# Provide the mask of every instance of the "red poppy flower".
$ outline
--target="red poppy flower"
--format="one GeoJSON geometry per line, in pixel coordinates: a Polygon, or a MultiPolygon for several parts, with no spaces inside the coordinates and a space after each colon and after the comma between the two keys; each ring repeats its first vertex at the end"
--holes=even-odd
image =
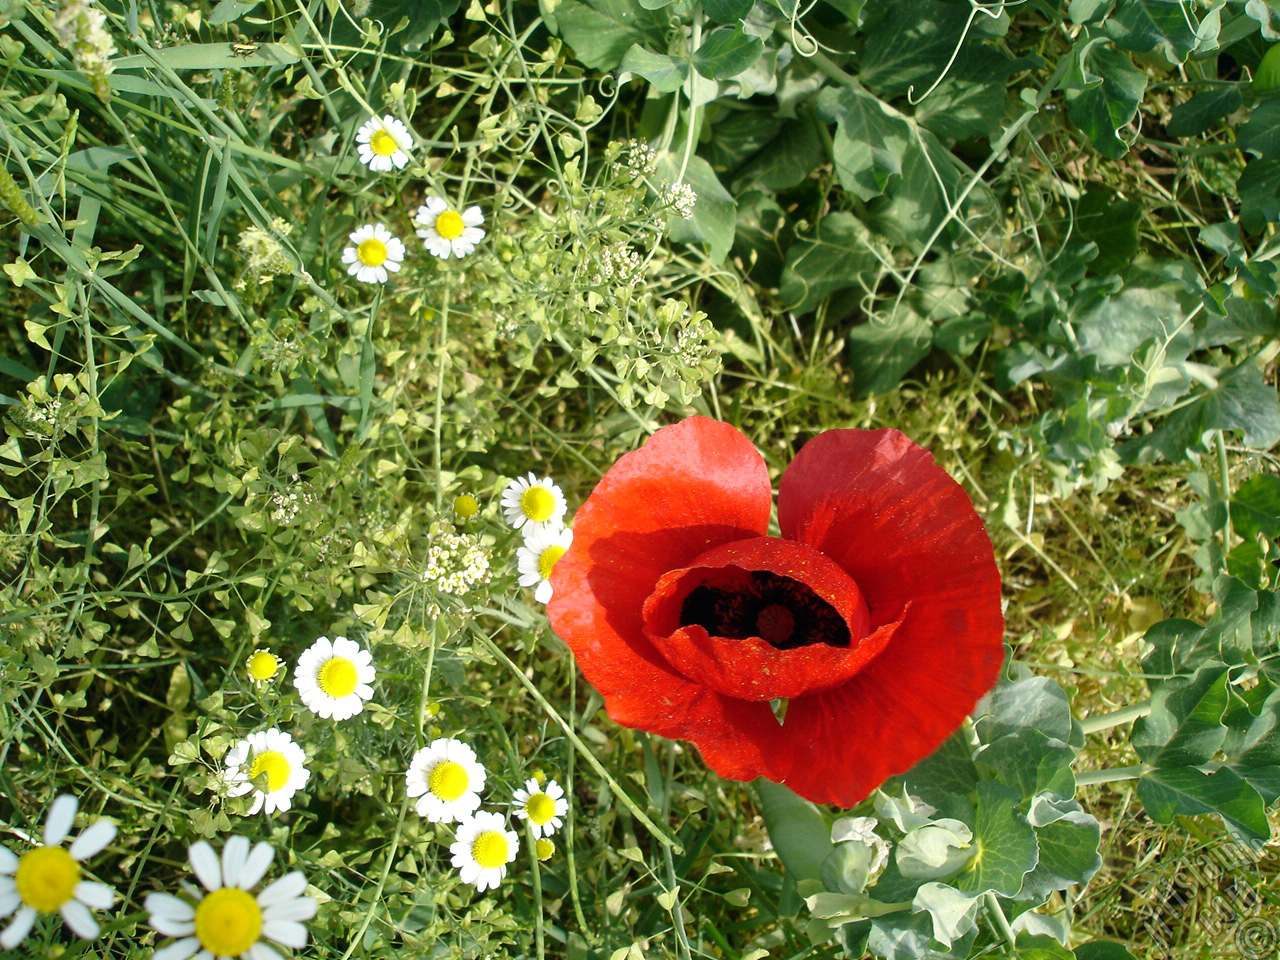
{"type": "Polygon", "coordinates": [[[896,430],[831,430],[805,445],[782,477],[778,498],[779,538],[767,535],[773,496],[766,465],[749,440],[734,427],[700,416],[657,431],[642,448],[624,456],[609,470],[575,517],[573,544],[553,569],[549,618],[618,724],[696,743],[709,766],[726,779],[749,780],[762,775],[813,801],[852,806],[890,776],[904,771],[939,747],[996,681],[1003,658],[1000,581],[989,539],[965,491],[925,451],[896,430]],[[786,700],[785,718],[779,723],[771,703],[786,700]]]}

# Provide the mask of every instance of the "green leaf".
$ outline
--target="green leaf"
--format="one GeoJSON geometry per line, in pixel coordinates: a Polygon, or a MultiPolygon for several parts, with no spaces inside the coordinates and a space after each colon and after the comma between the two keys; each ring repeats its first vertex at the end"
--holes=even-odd
{"type": "Polygon", "coordinates": [[[819,115],[836,121],[837,127],[832,146],[832,156],[841,185],[860,200],[866,201],[883,193],[889,178],[902,173],[902,158],[911,143],[911,130],[907,122],[879,100],[867,92],[848,88],[835,89],[828,87],[818,97],[819,115]]]}
{"type": "Polygon", "coordinates": [[[1089,272],[1095,274],[1118,273],[1131,263],[1139,248],[1139,224],[1143,215],[1143,205],[1134,201],[1120,200],[1112,191],[1095,186],[1086,192],[1077,209],[1077,226],[1082,237],[1097,244],[1100,252],[1089,267],[1089,272]]]}
{"type": "Polygon", "coordinates": [[[1227,731],[1221,720],[1227,708],[1228,667],[1222,664],[1211,662],[1200,667],[1192,677],[1178,677],[1162,684],[1153,692],[1150,715],[1136,720],[1132,734],[1132,743],[1140,759],[1145,763],[1162,767],[1187,767],[1209,762],[1224,741],[1227,731]]]}
{"type": "Polygon", "coordinates": [[[1245,540],[1252,540],[1259,536],[1274,538],[1280,536],[1280,476],[1268,474],[1259,474],[1252,477],[1239,488],[1230,500],[1230,514],[1233,530],[1245,540]]]}
{"type": "Polygon", "coordinates": [[[679,89],[688,77],[689,69],[687,62],[677,60],[667,55],[655,53],[637,44],[633,44],[627,51],[620,64],[618,69],[621,74],[635,74],[649,81],[653,88],[660,93],[670,93],[679,89]]]}
{"type": "Polygon", "coordinates": [[[976,917],[980,903],[979,898],[968,896],[945,883],[931,882],[922,885],[916,893],[911,908],[913,913],[928,912],[933,926],[933,938],[949,947],[957,940],[977,928],[976,917]]]}
{"type": "Polygon", "coordinates": [[[1231,769],[1221,768],[1210,774],[1192,767],[1157,768],[1140,778],[1137,787],[1138,796],[1151,818],[1159,823],[1171,823],[1175,815],[1217,814],[1231,834],[1251,846],[1259,846],[1271,836],[1262,798],[1254,788],[1231,769]]]}
{"type": "Polygon", "coordinates": [[[1167,132],[1172,136],[1184,138],[1198,136],[1206,131],[1215,123],[1227,117],[1242,106],[1243,100],[1238,84],[1224,85],[1196,93],[1190,100],[1174,108],[1167,132]]]}
{"type": "Polygon", "coordinates": [[[948,880],[961,870],[976,853],[971,829],[959,820],[943,818],[913,829],[902,838],[895,851],[895,860],[900,874],[906,879],[937,881],[948,880]]]}
{"type": "Polygon", "coordinates": [[[988,781],[977,783],[978,798],[974,824],[974,844],[977,850],[963,872],[954,881],[954,886],[964,892],[976,893],[990,891],[1009,897],[1014,896],[1022,886],[1024,876],[1036,867],[1038,856],[1036,832],[1017,809],[1021,799],[1012,788],[988,781]]]}
{"type": "Polygon", "coordinates": [[[1168,59],[1176,63],[1182,63],[1197,45],[1197,37],[1189,22],[1189,15],[1179,0],[1118,0],[1116,8],[1104,25],[1107,32],[1122,48],[1139,53],[1147,53],[1159,47],[1168,59]]]}
{"type": "MultiPolygon", "coordinates": [[[[719,181],[709,164],[697,155],[690,157],[682,180],[693,188],[697,196],[691,219],[686,220],[673,212],[669,218],[671,240],[684,243],[708,245],[708,259],[715,264],[723,262],[733,243],[736,220],[736,205],[733,198],[719,181]]],[[[678,158],[668,153],[659,158],[658,172],[660,177],[674,181],[679,169],[678,158]]]]}
{"type": "Polygon", "coordinates": [[[1145,73],[1135,68],[1128,54],[1100,45],[1096,39],[1085,42],[1073,52],[1072,68],[1063,80],[1069,105],[1068,114],[1073,123],[1091,139],[1099,152],[1110,159],[1120,159],[1128,151],[1128,144],[1118,136],[1118,131],[1132,121],[1136,114],[1146,88],[1147,80],[1145,73]]]}
{"type": "Polygon", "coordinates": [[[620,64],[627,51],[635,44],[643,45],[645,39],[644,28],[662,14],[652,13],[645,17],[640,16],[637,6],[627,0],[591,0],[590,4],[572,0],[561,0],[555,8],[555,16],[560,34],[573,50],[578,60],[588,67],[601,70],[612,70],[620,64]]]}
{"type": "Polygon", "coordinates": [[[1052,739],[1039,730],[1024,729],[998,739],[984,747],[975,757],[976,762],[990,770],[998,780],[1017,789],[1024,799],[1046,792],[1063,797],[1069,797],[1074,793],[1075,779],[1070,766],[1075,758],[1075,751],[1063,741],[1052,739]]]}
{"type": "Polygon", "coordinates": [[[872,239],[866,227],[850,213],[840,212],[825,217],[819,224],[813,239],[799,238],[788,250],[780,285],[780,295],[783,302],[798,313],[809,313],[830,293],[857,285],[876,271],[879,261],[873,252],[872,239]]]}
{"type": "Polygon", "coordinates": [[[960,819],[971,820],[972,812],[968,808],[969,800],[981,776],[971,757],[970,747],[960,732],[948,738],[934,753],[920,761],[905,774],[905,785],[909,792],[938,809],[941,813],[960,819]]]}
{"type": "Polygon", "coordinates": [[[1236,189],[1240,202],[1240,220],[1245,229],[1252,233],[1261,232],[1267,223],[1280,221],[1280,159],[1250,159],[1236,182],[1236,189]]]}
{"type": "Polygon", "coordinates": [[[1071,717],[1069,701],[1066,692],[1053,680],[1043,677],[1030,677],[1025,679],[1000,684],[981,699],[973,711],[973,720],[983,741],[989,744],[1003,737],[1025,730],[1037,730],[1048,738],[1068,743],[1071,738],[1071,717]]]}
{"type": "Polygon", "coordinates": [[[1228,766],[1258,792],[1268,805],[1280,797],[1280,688],[1274,687],[1264,677],[1264,682],[1239,697],[1235,708],[1227,714],[1228,736],[1223,749],[1228,758],[1228,766]],[[1257,709],[1255,715],[1250,704],[1244,701],[1245,696],[1254,697],[1257,709]]]}
{"type": "Polygon", "coordinates": [[[1270,47],[1262,59],[1250,85],[1251,89],[1257,93],[1268,94],[1280,89],[1280,44],[1275,44],[1270,47]]]}
{"type": "Polygon", "coordinates": [[[907,373],[928,354],[932,346],[932,326],[912,310],[901,309],[897,320],[891,323],[871,321],[853,327],[848,334],[848,360],[854,379],[854,395],[860,397],[871,396],[893,390],[907,373]]]}
{"type": "Polygon", "coordinates": [[[1053,937],[1047,934],[1034,934],[1024,931],[1018,934],[1016,941],[1016,954],[1017,960],[1075,960],[1074,955],[1053,937]]]}
{"type": "MultiPolygon", "coordinates": [[[[807,119],[791,119],[784,122],[773,137],[760,147],[753,157],[732,176],[735,183],[756,185],[774,191],[792,189],[814,174],[816,157],[820,155],[822,145],[813,123],[807,119]]],[[[718,137],[721,125],[716,126],[718,137]]]]}
{"type": "Polygon", "coordinates": [[[789,874],[797,883],[804,880],[819,880],[823,863],[834,849],[830,836],[830,829],[820,809],[814,804],[799,797],[786,787],[763,779],[754,782],[761,801],[761,810],[770,841],[789,874]]]}
{"type": "Polygon", "coordinates": [[[1138,463],[1150,463],[1162,456],[1174,463],[1193,458],[1207,451],[1209,439],[1217,429],[1241,432],[1247,446],[1268,449],[1280,440],[1280,406],[1275,387],[1264,383],[1261,372],[1249,360],[1221,374],[1216,387],[1202,390],[1192,400],[1170,414],[1151,433],[1121,445],[1120,452],[1122,459],[1138,463]]]}
{"type": "Polygon", "coordinates": [[[1237,142],[1239,149],[1261,158],[1274,159],[1280,156],[1280,97],[1273,97],[1264,101],[1254,109],[1248,122],[1238,129],[1237,142]]]}
{"type": "MultiPolygon", "coordinates": [[[[365,15],[369,19],[382,22],[388,30],[387,36],[396,35],[398,45],[412,45],[425,44],[435,33],[438,27],[459,9],[462,0],[372,0],[365,15]]],[[[334,18],[331,35],[327,39],[330,44],[358,47],[362,46],[360,31],[348,16],[334,18]]]]}
{"type": "Polygon", "coordinates": [[[221,25],[238,19],[258,6],[260,0],[219,0],[210,15],[208,22],[212,25],[221,25]]]}
{"type": "Polygon", "coordinates": [[[1077,960],[1135,960],[1132,954],[1124,945],[1115,942],[1092,940],[1075,948],[1074,953],[1077,960]]]}
{"type": "Polygon", "coordinates": [[[1274,0],[1248,0],[1245,6],[1245,14],[1260,23],[1263,37],[1271,41],[1280,40],[1280,5],[1274,0]]]}
{"type": "Polygon", "coordinates": [[[1003,54],[982,46],[982,37],[1002,34],[1008,28],[1007,14],[994,20],[989,17],[972,18],[967,6],[930,0],[894,0],[889,12],[868,35],[860,65],[859,78],[863,84],[887,96],[905,95],[913,87],[918,98],[964,57],[966,64],[1007,60],[1003,54]],[[957,54],[956,44],[963,37],[967,38],[957,54]],[[974,59],[970,62],[965,53],[974,50],[974,59]]]}
{"type": "Polygon", "coordinates": [[[740,24],[732,28],[720,27],[712,31],[693,54],[693,65],[700,74],[708,79],[723,80],[737,76],[751,67],[760,56],[764,47],[763,40],[759,37],[747,34],[740,24]]]}
{"type": "Polygon", "coordinates": [[[703,9],[709,19],[717,23],[728,24],[735,23],[747,16],[753,5],[753,0],[703,0],[703,9]]]}
{"type": "Polygon", "coordinates": [[[1099,850],[1101,827],[1097,820],[1071,800],[1067,809],[1061,812],[1056,819],[1036,829],[1039,856],[1035,869],[1025,877],[1018,899],[1042,902],[1053,892],[1066,889],[1073,884],[1085,885],[1101,867],[1101,856],[1099,850]]]}

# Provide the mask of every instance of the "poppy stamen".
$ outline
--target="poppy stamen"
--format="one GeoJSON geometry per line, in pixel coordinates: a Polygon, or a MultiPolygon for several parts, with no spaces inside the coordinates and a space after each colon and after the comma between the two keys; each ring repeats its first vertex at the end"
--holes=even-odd
{"type": "Polygon", "coordinates": [[[806,585],[792,578],[766,571],[752,571],[744,577],[705,582],[689,592],[681,608],[680,626],[700,625],[711,635],[732,639],[742,639],[755,636],[777,649],[783,650],[815,644],[847,648],[851,639],[848,626],[838,611],[806,585]]]}

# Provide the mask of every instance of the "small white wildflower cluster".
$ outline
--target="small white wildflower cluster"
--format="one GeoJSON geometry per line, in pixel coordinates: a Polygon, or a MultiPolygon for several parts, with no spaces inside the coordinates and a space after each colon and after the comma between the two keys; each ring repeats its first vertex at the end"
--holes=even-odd
{"type": "MultiPolygon", "coordinates": [[[[413,755],[406,773],[406,789],[419,814],[432,823],[458,823],[450,849],[453,866],[460,870],[460,878],[481,892],[498,887],[520,846],[517,834],[508,828],[504,815],[479,809],[488,777],[473,748],[458,739],[437,738],[413,755]]],[[[526,821],[536,841],[536,855],[541,859],[548,859],[555,848],[548,837],[561,827],[569,807],[564,791],[554,780],[541,787],[536,776],[513,794],[516,816],[526,821]]]]}
{"type": "Polygon", "coordinates": [[[697,198],[696,192],[689,184],[681,182],[672,186],[669,181],[664,180],[659,185],[658,189],[660,206],[664,209],[670,209],[685,220],[692,217],[697,198]]]}
{"type": "Polygon", "coordinates": [[[104,104],[110,100],[111,93],[108,76],[115,67],[109,59],[116,51],[113,39],[105,27],[106,17],[103,12],[84,0],[70,0],[64,3],[50,24],[51,29],[62,47],[71,53],[74,67],[90,81],[96,95],[104,104]]]}
{"type": "Polygon", "coordinates": [[[657,171],[658,159],[657,152],[651,147],[635,139],[631,139],[624,144],[618,161],[634,179],[638,179],[650,176],[657,171]]]}
{"type": "MultiPolygon", "coordinates": [[[[420,582],[433,585],[437,591],[462,598],[474,588],[488,582],[491,576],[489,555],[476,535],[456,532],[450,524],[432,525],[425,567],[419,575],[420,582]]],[[[434,602],[429,604],[426,613],[429,618],[440,617],[440,606],[434,602]]],[[[460,612],[468,612],[469,608],[463,607],[460,612]]]]}
{"type": "Polygon", "coordinates": [[[294,474],[291,478],[294,487],[286,491],[272,493],[269,499],[272,509],[272,519],[281,526],[288,526],[296,519],[301,507],[315,502],[316,496],[308,484],[301,483],[298,475],[294,474]]]}
{"type": "Polygon", "coordinates": [[[244,289],[251,280],[259,284],[268,283],[275,275],[292,273],[292,266],[277,237],[289,237],[294,225],[278,217],[273,219],[266,230],[254,224],[239,234],[237,246],[246,261],[245,271],[235,283],[235,289],[244,289]]]}
{"type": "Polygon", "coordinates": [[[603,248],[592,280],[596,284],[615,283],[619,285],[634,284],[639,280],[643,271],[643,261],[639,254],[624,240],[603,248]]]}
{"type": "Polygon", "coordinates": [[[504,491],[501,502],[508,524],[524,533],[524,544],[516,551],[520,586],[535,587],[535,601],[545,604],[550,601],[552,594],[550,578],[554,566],[569,548],[572,542],[572,531],[564,526],[567,503],[561,489],[548,476],[539,480],[531,471],[526,477],[513,480],[504,491]]]}

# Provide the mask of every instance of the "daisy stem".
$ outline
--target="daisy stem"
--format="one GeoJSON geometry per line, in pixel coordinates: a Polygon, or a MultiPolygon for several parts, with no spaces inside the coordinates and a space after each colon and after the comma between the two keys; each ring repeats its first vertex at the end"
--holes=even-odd
{"type": "Polygon", "coordinates": [[[357,429],[357,436],[363,439],[367,437],[376,371],[376,353],[373,340],[374,336],[374,328],[383,293],[382,284],[375,289],[366,331],[361,347],[361,353],[358,377],[359,385],[361,418],[357,429]]]}
{"type": "Polygon", "coordinates": [[[653,837],[663,845],[672,847],[675,853],[683,854],[684,850],[681,844],[656,825],[630,796],[626,790],[615,780],[576,734],[572,728],[547,700],[538,688],[492,639],[486,636],[481,638],[487,650],[509,670],[544,710],[561,728],[566,736],[592,767],[609,785],[613,792],[633,816],[643,824],[653,837]]]}
{"type": "Polygon", "coordinates": [[[443,416],[443,387],[445,376],[445,368],[448,356],[446,349],[448,341],[449,284],[444,282],[441,298],[437,377],[434,411],[433,438],[433,452],[435,483],[435,509],[438,516],[442,510],[443,495],[441,475],[442,468],[441,435],[443,416]]]}
{"type": "Polygon", "coordinates": [[[1016,937],[1000,905],[998,898],[994,892],[988,891],[985,895],[985,903],[989,916],[1011,948],[1016,948],[1016,937]]]}
{"type": "MultiPolygon", "coordinates": [[[[671,785],[674,780],[675,752],[675,743],[668,743],[666,771],[661,812],[661,820],[667,823],[670,806],[671,785]]],[[[671,916],[683,960],[691,960],[690,948],[683,918],[684,914],[678,899],[672,905],[671,916]]],[[[664,847],[662,852],[669,890],[679,891],[679,881],[676,875],[671,847],[664,847]]]]}
{"type": "Polygon", "coordinates": [[[539,960],[543,960],[545,948],[544,939],[544,924],[542,900],[542,889],[540,877],[540,866],[537,853],[537,836],[534,831],[532,824],[527,822],[526,829],[528,849],[531,855],[532,873],[535,907],[535,935],[536,955],[539,960]]]}
{"type": "Polygon", "coordinates": [[[384,863],[383,869],[364,919],[359,929],[351,939],[348,948],[342,955],[341,960],[349,960],[353,953],[363,942],[364,937],[382,901],[382,895],[398,850],[399,842],[410,801],[407,794],[402,800],[396,825],[384,863]]]}

